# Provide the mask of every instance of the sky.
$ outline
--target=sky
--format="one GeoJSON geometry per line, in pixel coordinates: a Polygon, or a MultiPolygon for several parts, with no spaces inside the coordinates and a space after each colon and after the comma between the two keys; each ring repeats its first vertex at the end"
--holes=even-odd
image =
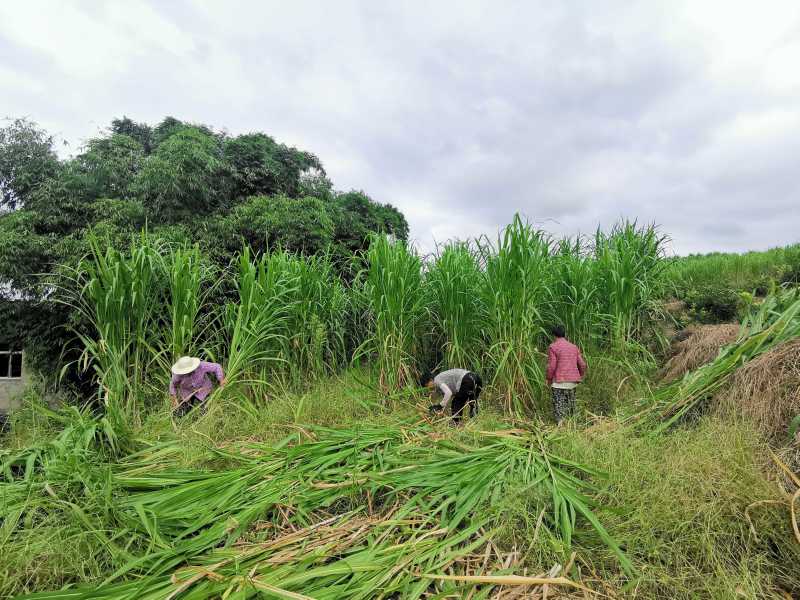
{"type": "Polygon", "coordinates": [[[406,214],[414,242],[424,252],[453,237],[493,236],[518,213],[557,236],[587,234],[623,218],[658,224],[671,239],[671,253],[761,249],[800,241],[797,180],[800,176],[800,3],[796,0],[632,0],[359,2],[147,0],[58,2],[4,0],[0,5],[0,117],[31,117],[60,139],[62,155],[74,153],[119,115],[154,124],[168,115],[238,134],[258,130],[319,156],[337,190],[362,189],[377,201],[392,203],[406,214]]]}

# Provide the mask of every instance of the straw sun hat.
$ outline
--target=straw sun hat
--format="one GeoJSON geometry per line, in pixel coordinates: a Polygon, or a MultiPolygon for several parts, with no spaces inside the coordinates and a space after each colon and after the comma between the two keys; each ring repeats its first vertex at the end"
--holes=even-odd
{"type": "Polygon", "coordinates": [[[201,360],[195,357],[185,356],[179,359],[171,368],[172,373],[176,375],[182,375],[189,374],[199,367],[201,360]]]}

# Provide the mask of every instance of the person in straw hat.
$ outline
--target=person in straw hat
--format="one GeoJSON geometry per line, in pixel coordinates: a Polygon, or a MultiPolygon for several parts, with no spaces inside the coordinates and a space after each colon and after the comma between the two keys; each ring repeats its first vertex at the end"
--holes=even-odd
{"type": "Polygon", "coordinates": [[[172,399],[173,409],[179,416],[185,414],[192,406],[195,400],[202,403],[212,391],[213,385],[208,375],[214,374],[221,387],[225,385],[226,381],[222,367],[217,363],[203,361],[195,357],[183,356],[171,367],[172,375],[169,390],[170,395],[172,399]]]}

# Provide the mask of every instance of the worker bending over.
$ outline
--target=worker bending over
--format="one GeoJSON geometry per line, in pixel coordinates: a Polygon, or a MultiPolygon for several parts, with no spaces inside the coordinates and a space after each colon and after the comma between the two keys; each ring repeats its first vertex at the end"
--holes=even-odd
{"type": "Polygon", "coordinates": [[[455,422],[459,423],[465,409],[468,404],[470,416],[476,416],[478,409],[478,400],[482,387],[482,380],[478,374],[464,369],[451,369],[440,373],[434,377],[427,371],[421,378],[420,384],[432,390],[436,394],[442,394],[442,400],[430,406],[432,412],[446,410],[452,401],[452,415],[455,422]]]}
{"type": "Polygon", "coordinates": [[[225,385],[226,381],[222,367],[217,363],[203,361],[198,358],[185,356],[179,359],[171,368],[172,374],[169,390],[172,401],[172,408],[177,417],[187,413],[195,403],[203,403],[214,388],[209,376],[213,375],[221,386],[225,385]]]}

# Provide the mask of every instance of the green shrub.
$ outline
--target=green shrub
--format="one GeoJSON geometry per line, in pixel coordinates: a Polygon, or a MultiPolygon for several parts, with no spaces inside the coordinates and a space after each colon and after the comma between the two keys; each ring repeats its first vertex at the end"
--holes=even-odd
{"type": "Polygon", "coordinates": [[[688,306],[692,317],[697,321],[704,323],[716,323],[732,321],[736,319],[744,302],[740,294],[733,289],[718,285],[708,284],[692,290],[685,292],[684,299],[688,306]]]}

